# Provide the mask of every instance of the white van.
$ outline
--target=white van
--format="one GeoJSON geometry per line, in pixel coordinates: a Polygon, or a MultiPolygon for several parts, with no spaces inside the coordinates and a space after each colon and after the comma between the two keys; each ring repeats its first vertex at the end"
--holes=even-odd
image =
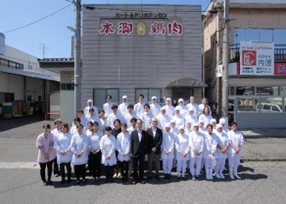
{"type": "MultiPolygon", "coordinates": [[[[261,110],[261,112],[281,112],[281,113],[283,112],[282,105],[283,104],[278,104],[266,103],[262,103],[260,104],[261,110]]],[[[259,104],[257,104],[257,111],[259,111],[259,104]]]]}

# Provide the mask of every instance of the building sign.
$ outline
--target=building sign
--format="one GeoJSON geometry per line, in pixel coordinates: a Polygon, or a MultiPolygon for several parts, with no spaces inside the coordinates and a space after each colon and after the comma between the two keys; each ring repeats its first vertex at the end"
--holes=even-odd
{"type": "Polygon", "coordinates": [[[275,63],[274,70],[274,74],[277,75],[286,75],[286,63],[275,63]]]}
{"type": "Polygon", "coordinates": [[[149,29],[148,27],[145,23],[141,21],[139,22],[134,26],[133,22],[123,21],[121,21],[117,24],[116,25],[111,22],[105,21],[105,22],[101,24],[101,27],[99,31],[99,34],[109,35],[110,34],[127,35],[131,35],[133,32],[135,26],[138,35],[145,35],[146,33],[152,36],[155,35],[162,35],[162,36],[166,35],[166,34],[170,36],[173,35],[181,36],[183,33],[183,26],[182,24],[175,21],[173,22],[169,22],[166,24],[162,21],[155,21],[151,24],[149,25],[149,29]]]}
{"type": "Polygon", "coordinates": [[[240,42],[240,75],[274,75],[274,43],[262,42],[242,42],[244,41],[240,42]]]}
{"type": "Polygon", "coordinates": [[[150,18],[148,19],[153,18],[166,18],[167,16],[167,14],[165,13],[140,13],[137,12],[133,13],[117,13],[115,14],[115,18],[150,18]]]}

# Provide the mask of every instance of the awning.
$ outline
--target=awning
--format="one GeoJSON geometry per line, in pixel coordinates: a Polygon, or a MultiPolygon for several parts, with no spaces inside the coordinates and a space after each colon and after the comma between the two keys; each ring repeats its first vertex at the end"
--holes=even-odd
{"type": "Polygon", "coordinates": [[[183,79],[179,79],[174,81],[170,83],[166,86],[164,87],[167,88],[194,88],[198,87],[199,88],[203,87],[207,87],[209,86],[200,80],[193,78],[181,78],[183,79]]]}

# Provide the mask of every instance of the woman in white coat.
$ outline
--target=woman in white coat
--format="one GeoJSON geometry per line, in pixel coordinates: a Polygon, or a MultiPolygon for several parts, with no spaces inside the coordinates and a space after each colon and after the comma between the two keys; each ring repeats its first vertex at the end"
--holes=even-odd
{"type": "Polygon", "coordinates": [[[100,144],[100,148],[102,152],[102,164],[106,165],[105,166],[105,172],[106,178],[105,183],[112,182],[113,182],[112,176],[113,174],[113,168],[117,163],[115,152],[116,144],[116,139],[111,133],[112,129],[110,126],[106,126],[105,128],[106,134],[101,139],[100,144]]]}
{"type": "Polygon", "coordinates": [[[213,179],[212,172],[213,174],[213,169],[216,163],[215,157],[215,154],[217,146],[217,138],[216,134],[212,133],[213,129],[212,125],[208,124],[207,127],[207,132],[205,132],[205,136],[204,137],[205,141],[204,156],[204,162],[205,166],[206,178],[208,181],[213,179]]]}
{"type": "Polygon", "coordinates": [[[72,164],[74,165],[76,177],[77,181],[76,182],[77,186],[80,182],[80,175],[82,175],[82,182],[85,183],[86,181],[85,177],[86,175],[86,170],[85,165],[88,161],[87,149],[88,147],[89,141],[89,137],[85,134],[83,132],[83,125],[81,124],[80,123],[77,127],[77,129],[78,133],[72,136],[71,144],[72,158],[72,164]]]}
{"type": "Polygon", "coordinates": [[[121,129],[122,131],[117,137],[117,142],[116,146],[118,153],[118,158],[121,171],[122,178],[122,182],[127,182],[128,178],[128,174],[130,157],[130,135],[127,131],[127,125],[128,124],[124,123],[121,125],[121,129]]]}
{"type": "Polygon", "coordinates": [[[172,120],[174,120],[176,124],[176,126],[178,129],[183,128],[184,128],[185,124],[185,120],[182,114],[180,113],[181,109],[177,106],[175,109],[175,114],[172,118],[172,120]]]}
{"type": "Polygon", "coordinates": [[[174,135],[171,131],[170,133],[171,126],[170,123],[166,123],[165,126],[165,130],[163,133],[162,150],[161,156],[163,163],[164,178],[167,179],[171,179],[172,161],[173,163],[174,153],[174,135]]]}
{"type": "Polygon", "coordinates": [[[179,133],[175,139],[176,156],[177,164],[177,171],[178,173],[177,177],[180,178],[182,177],[184,180],[187,165],[187,161],[189,158],[189,136],[185,134],[184,133],[184,129],[182,126],[179,131],[179,133]],[[181,174],[180,172],[182,172],[182,176],[181,174]]]}
{"type": "Polygon", "coordinates": [[[205,145],[204,140],[204,135],[200,132],[199,131],[199,127],[197,123],[196,122],[193,126],[193,130],[189,135],[190,156],[190,169],[192,176],[192,180],[201,180],[201,178],[199,176],[200,173],[203,156],[204,146],[205,145]]]}
{"type": "Polygon", "coordinates": [[[72,156],[71,147],[71,140],[72,136],[71,133],[67,132],[69,131],[69,127],[67,123],[63,123],[61,126],[61,131],[55,139],[55,146],[57,153],[57,162],[60,166],[60,172],[62,179],[60,183],[63,184],[65,181],[65,167],[66,167],[68,175],[68,182],[71,182],[71,168],[70,164],[72,156]]]}
{"type": "Polygon", "coordinates": [[[237,175],[237,170],[240,162],[241,154],[241,149],[244,143],[244,138],[241,132],[237,131],[237,123],[235,122],[234,121],[231,125],[231,131],[228,131],[229,145],[228,156],[229,168],[230,178],[233,179],[235,178],[233,177],[234,175],[237,179],[241,179],[242,178],[237,175]]]}
{"type": "Polygon", "coordinates": [[[204,127],[206,128],[208,124],[212,124],[211,123],[212,116],[208,113],[210,113],[209,107],[207,106],[205,106],[203,110],[203,114],[201,116],[200,114],[199,121],[201,120],[204,121],[204,127]]]}
{"type": "Polygon", "coordinates": [[[216,178],[220,179],[224,179],[225,178],[222,172],[223,172],[225,166],[225,162],[227,157],[227,149],[229,145],[229,141],[228,137],[224,131],[223,130],[221,125],[220,124],[216,125],[217,129],[217,130],[216,134],[218,138],[218,143],[215,156],[216,160],[216,164],[215,171],[216,178]]]}

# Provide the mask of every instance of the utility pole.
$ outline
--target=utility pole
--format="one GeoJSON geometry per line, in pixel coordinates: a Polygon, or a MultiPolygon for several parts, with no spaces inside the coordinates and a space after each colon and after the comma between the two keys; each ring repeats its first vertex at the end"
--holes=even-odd
{"type": "Polygon", "coordinates": [[[76,116],[76,111],[81,108],[81,0],[76,0],[74,1],[75,9],[75,49],[74,68],[74,113],[76,116]]]}
{"type": "Polygon", "coordinates": [[[229,8],[228,6],[229,0],[224,0],[224,16],[222,20],[224,20],[223,40],[223,54],[222,59],[223,65],[222,84],[222,111],[221,113],[222,117],[226,119],[227,122],[228,120],[228,84],[229,80],[228,73],[229,53],[229,46],[228,48],[229,42],[229,28],[228,24],[230,19],[228,18],[229,14],[229,8]]]}

